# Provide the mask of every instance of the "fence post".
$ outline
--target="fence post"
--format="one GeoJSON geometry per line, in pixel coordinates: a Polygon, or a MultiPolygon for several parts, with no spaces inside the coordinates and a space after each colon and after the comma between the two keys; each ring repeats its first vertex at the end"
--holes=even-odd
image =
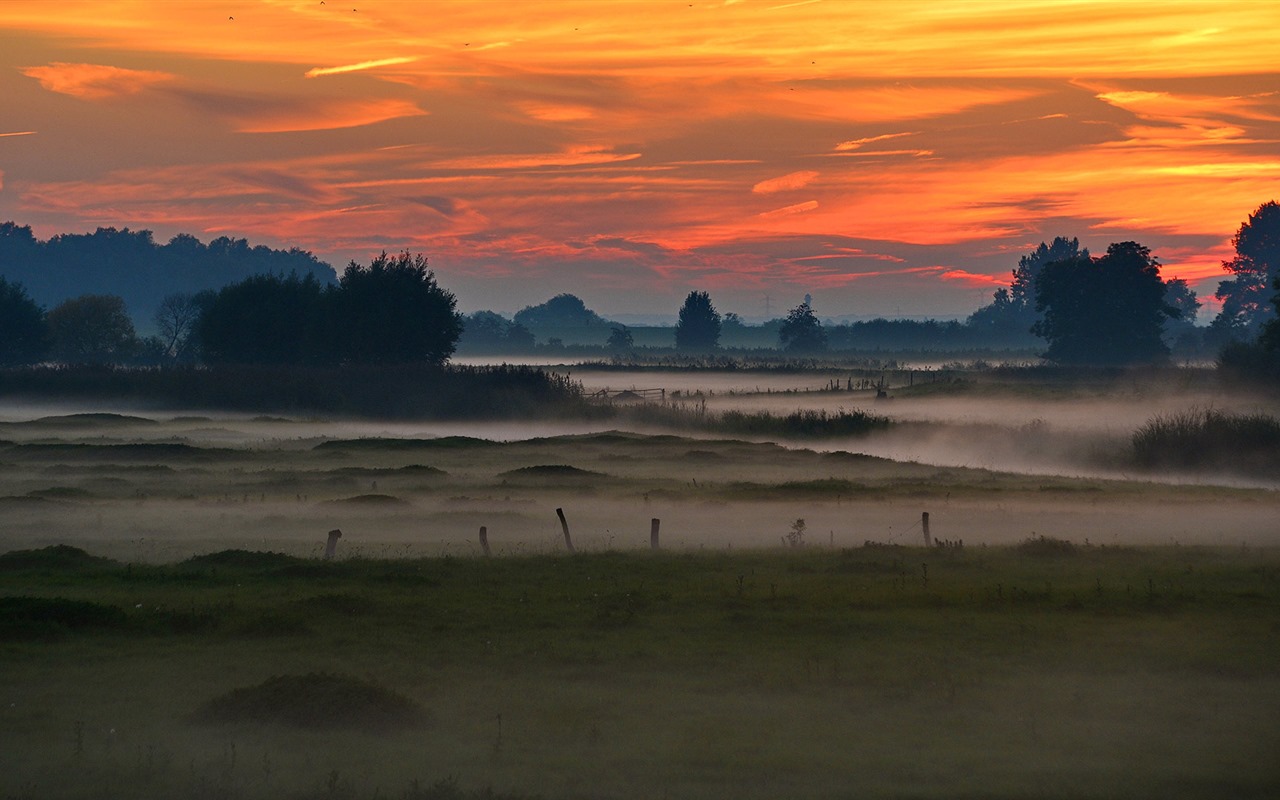
{"type": "Polygon", "coordinates": [[[332,560],[335,556],[337,541],[342,535],[340,529],[334,529],[329,532],[324,557],[325,560],[332,560]]]}
{"type": "Polygon", "coordinates": [[[484,525],[479,528],[479,541],[485,557],[491,557],[491,552],[487,537],[487,529],[484,525]]]}
{"type": "Polygon", "coordinates": [[[562,508],[557,508],[556,513],[560,521],[567,550],[571,553],[576,552],[572,543],[568,524],[562,508]]]}
{"type": "Polygon", "coordinates": [[[929,512],[922,512],[922,527],[923,535],[926,547],[932,547],[932,542],[929,526],[929,512]]]}
{"type": "Polygon", "coordinates": [[[651,550],[660,550],[659,539],[660,518],[651,518],[651,533],[650,538],[651,550]]]}

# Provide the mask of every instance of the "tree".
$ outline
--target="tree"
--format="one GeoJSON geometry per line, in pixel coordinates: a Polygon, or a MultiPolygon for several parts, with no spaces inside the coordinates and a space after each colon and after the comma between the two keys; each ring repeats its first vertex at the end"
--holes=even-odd
{"type": "Polygon", "coordinates": [[[301,279],[296,273],[285,277],[277,275],[257,275],[222,288],[206,305],[194,330],[203,360],[210,363],[253,364],[277,365],[332,362],[336,357],[330,322],[331,290],[324,287],[311,274],[301,279]]]}
{"type": "Polygon", "coordinates": [[[813,313],[808,303],[803,303],[791,310],[779,329],[779,342],[787,352],[798,353],[810,353],[826,351],[827,337],[820,322],[813,313]]]}
{"type": "Polygon", "coordinates": [[[609,325],[607,321],[586,307],[584,302],[575,295],[564,293],[558,295],[539,305],[526,307],[514,315],[514,321],[532,330],[540,328],[588,327],[609,325]]]}
{"type": "Polygon", "coordinates": [[[201,304],[194,295],[183,293],[166,295],[161,302],[154,316],[154,322],[158,331],[162,353],[169,358],[177,358],[186,352],[188,342],[202,311],[201,304]]]}
{"type": "Polygon", "coordinates": [[[85,295],[64,301],[48,313],[48,322],[53,355],[64,362],[77,364],[118,362],[130,358],[138,343],[136,333],[123,299],[113,295],[85,295]]]}
{"type": "Polygon", "coordinates": [[[995,290],[992,303],[979,309],[968,320],[970,325],[995,335],[1016,340],[1026,336],[1041,318],[1036,306],[1036,282],[1045,265],[1055,261],[1089,257],[1089,250],[1080,248],[1078,238],[1055,237],[1051,244],[1041,242],[1038,247],[1020,258],[1018,265],[1011,273],[1011,286],[995,290]]]}
{"type": "Polygon", "coordinates": [[[1201,331],[1194,325],[1201,305],[1196,294],[1184,279],[1171,279],[1165,283],[1164,304],[1178,312],[1170,321],[1165,331],[1165,340],[1170,346],[1180,350],[1197,349],[1203,341],[1201,331]]]}
{"type": "Polygon", "coordinates": [[[692,291],[688,295],[679,311],[678,320],[675,330],[676,347],[683,350],[709,350],[717,348],[721,331],[721,317],[714,307],[707,292],[692,291]]]}
{"type": "Polygon", "coordinates": [[[462,317],[456,310],[456,297],[438,285],[425,257],[404,252],[392,257],[383,252],[365,268],[352,261],[342,275],[335,296],[336,323],[339,328],[342,355],[347,362],[386,364],[444,364],[453,353],[463,328],[462,317]]]}
{"type": "Polygon", "coordinates": [[[1215,295],[1223,304],[1222,310],[1211,326],[1220,339],[1249,340],[1255,338],[1269,321],[1278,317],[1271,303],[1271,288],[1280,275],[1280,205],[1275,200],[1260,205],[1239,228],[1232,241],[1237,254],[1233,259],[1223,262],[1223,268],[1235,277],[1220,283],[1215,295]]]}
{"type": "Polygon", "coordinates": [[[624,351],[631,350],[634,346],[634,339],[630,330],[625,326],[614,326],[606,343],[606,345],[609,349],[617,351],[624,351]]]}
{"type": "Polygon", "coordinates": [[[1176,316],[1178,311],[1165,303],[1166,287],[1159,274],[1159,264],[1147,248],[1135,242],[1123,242],[1110,245],[1105,256],[1097,258],[1080,257],[1050,263],[1044,266],[1036,282],[1036,308],[1044,315],[1032,330],[1049,342],[1049,349],[1042,357],[1055,362],[1074,364],[1126,364],[1158,361],[1168,356],[1169,351],[1161,339],[1165,319],[1176,316]]]}
{"type": "Polygon", "coordinates": [[[48,342],[45,311],[29,297],[21,284],[10,283],[0,276],[0,367],[34,363],[40,361],[48,350],[48,342]]]}
{"type": "Polygon", "coordinates": [[[531,351],[535,343],[534,335],[526,327],[510,321],[493,311],[481,310],[465,316],[463,320],[463,329],[458,343],[460,349],[468,349],[473,351],[510,353],[531,351]]]}
{"type": "Polygon", "coordinates": [[[460,336],[459,344],[468,348],[490,351],[500,350],[506,339],[507,328],[512,324],[500,315],[492,311],[482,310],[463,317],[463,329],[460,336]]]}

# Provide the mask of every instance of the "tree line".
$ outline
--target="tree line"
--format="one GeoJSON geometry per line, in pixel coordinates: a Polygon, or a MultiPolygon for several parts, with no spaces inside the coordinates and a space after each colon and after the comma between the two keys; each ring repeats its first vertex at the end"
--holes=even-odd
{"type": "Polygon", "coordinates": [[[169,295],[163,299],[153,318],[159,334],[139,339],[121,297],[106,295],[86,295],[66,300],[47,313],[19,285],[0,278],[0,365],[35,364],[49,358],[71,364],[201,362],[208,364],[328,366],[342,364],[381,365],[417,364],[441,366],[453,352],[463,326],[454,295],[440,287],[424,256],[404,253],[392,257],[383,252],[366,267],[352,261],[335,284],[323,283],[311,274],[266,274],[252,276],[214,291],[169,295]]]}
{"type": "MultiPolygon", "coordinates": [[[[153,312],[156,335],[139,338],[120,296],[94,293],[66,299],[47,313],[21,282],[0,277],[0,365],[36,363],[49,358],[68,363],[188,363],[266,365],[444,364],[459,345],[497,353],[532,350],[540,332],[554,348],[557,329],[598,329],[606,348],[622,353],[636,346],[630,329],[595,314],[575,295],[562,294],[518,312],[511,321],[488,310],[460,316],[454,295],[440,287],[422,255],[382,253],[366,267],[352,262],[334,284],[311,254],[249,246],[242,240],[218,239],[206,246],[185,235],[157,247],[148,233],[104,229],[85,237],[62,236],[38,243],[29,228],[0,224],[0,273],[15,274],[41,254],[90,251],[95,241],[108,255],[87,256],[79,268],[87,274],[128,254],[165,260],[178,253],[240,265],[303,266],[303,270],[265,270],[219,288],[162,296],[153,312]]],[[[1229,275],[1215,293],[1223,308],[1206,330],[1193,325],[1201,303],[1184,280],[1163,280],[1157,258],[1138,242],[1113,243],[1102,256],[1093,256],[1074,239],[1059,237],[1021,257],[1010,284],[964,322],[885,320],[823,326],[808,299],[764,327],[783,351],[810,355],[830,350],[907,348],[1047,345],[1045,359],[1064,364],[1123,364],[1156,362],[1169,356],[1171,342],[1200,341],[1222,350],[1224,357],[1254,371],[1276,359],[1280,335],[1274,292],[1280,273],[1280,205],[1273,201],[1260,206],[1232,237],[1236,255],[1222,265],[1229,275]]],[[[679,310],[674,336],[677,350],[699,354],[719,349],[723,333],[747,328],[738,314],[719,312],[707,291],[690,291],[679,310]]]]}

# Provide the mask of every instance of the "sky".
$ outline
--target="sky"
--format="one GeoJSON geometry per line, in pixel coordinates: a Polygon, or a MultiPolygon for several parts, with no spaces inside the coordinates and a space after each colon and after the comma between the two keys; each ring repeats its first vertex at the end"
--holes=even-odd
{"type": "Polygon", "coordinates": [[[689,290],[709,291],[718,309],[752,318],[781,315],[809,294],[822,317],[965,316],[987,301],[1026,252],[1057,235],[1074,236],[1097,254],[1111,242],[1135,240],[1153,249],[1167,278],[1183,277],[1210,301],[1236,230],[1261,203],[1280,198],[1280,4],[1272,0],[987,2],[819,0],[444,2],[341,0],[42,2],[0,0],[0,218],[31,226],[40,238],[109,226],[152,230],[161,243],[179,232],[309,250],[338,268],[384,251],[423,253],[463,310],[513,311],[569,291],[606,316],[673,315],[689,290]]]}

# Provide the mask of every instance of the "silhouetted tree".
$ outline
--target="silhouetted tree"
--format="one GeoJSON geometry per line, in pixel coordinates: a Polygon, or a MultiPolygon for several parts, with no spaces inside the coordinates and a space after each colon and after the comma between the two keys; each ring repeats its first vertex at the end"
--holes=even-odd
{"type": "Polygon", "coordinates": [[[1221,340],[1249,340],[1257,336],[1265,325],[1278,315],[1271,303],[1271,288],[1280,275],[1280,204],[1271,200],[1258,207],[1240,227],[1232,240],[1237,254],[1233,259],[1223,262],[1223,268],[1233,274],[1233,278],[1220,283],[1215,295],[1224,305],[1212,324],[1214,335],[1221,340]]]}
{"type": "Polygon", "coordinates": [[[17,283],[10,283],[0,276],[0,367],[35,363],[41,360],[48,350],[48,338],[44,310],[28,296],[23,286],[17,283]]]}
{"type": "Polygon", "coordinates": [[[1203,338],[1195,323],[1201,304],[1196,294],[1184,279],[1171,279],[1165,283],[1164,304],[1178,312],[1166,325],[1164,339],[1173,348],[1184,351],[1198,349],[1203,343],[1203,338]]]}
{"type": "Polygon", "coordinates": [[[524,326],[512,322],[492,311],[481,310],[463,317],[463,329],[458,342],[460,350],[466,350],[496,353],[512,353],[527,352],[533,349],[535,339],[532,333],[524,326]]]}
{"type": "Polygon", "coordinates": [[[438,285],[425,257],[404,252],[390,258],[384,251],[365,268],[352,261],[339,280],[335,308],[344,359],[353,363],[390,364],[444,364],[453,353],[463,328],[461,315],[456,312],[456,297],[438,285]]]}
{"type": "Polygon", "coordinates": [[[159,333],[159,340],[162,352],[167,358],[178,358],[186,352],[188,342],[202,311],[201,305],[193,294],[178,293],[166,296],[161,302],[154,316],[154,322],[159,333]]]}
{"type": "Polygon", "coordinates": [[[634,339],[631,331],[626,326],[614,326],[606,343],[607,348],[617,351],[622,351],[631,350],[634,346],[634,339]]]}
{"type": "Polygon", "coordinates": [[[812,353],[825,351],[827,346],[827,336],[820,322],[813,313],[808,303],[803,303],[790,311],[779,330],[779,342],[786,351],[794,353],[812,353]]]}
{"type": "Polygon", "coordinates": [[[694,291],[689,293],[679,311],[678,320],[675,330],[675,340],[677,348],[684,350],[711,350],[718,346],[721,330],[721,316],[716,310],[707,292],[694,291]]]}
{"type": "Polygon", "coordinates": [[[1011,339],[1016,342],[1024,337],[1041,318],[1036,306],[1036,282],[1045,265],[1054,261],[1089,257],[1088,249],[1081,249],[1077,238],[1056,237],[1050,244],[1041,242],[1037,248],[1021,257],[1017,266],[1011,273],[1012,279],[1010,287],[997,289],[993,295],[993,302],[981,308],[969,317],[968,324],[988,334],[1011,339]]]}
{"type": "Polygon", "coordinates": [[[511,352],[525,352],[532,351],[536,343],[536,339],[533,333],[523,325],[514,321],[506,331],[506,336],[507,344],[511,352]]]}
{"type": "Polygon", "coordinates": [[[1034,332],[1048,341],[1050,347],[1043,357],[1055,362],[1074,364],[1126,364],[1158,361],[1168,356],[1169,351],[1161,339],[1164,320],[1177,315],[1178,311],[1165,303],[1166,288],[1159,274],[1159,264],[1147,248],[1134,242],[1110,244],[1105,255],[1098,258],[1081,257],[1052,262],[1044,266],[1036,282],[1037,309],[1043,313],[1043,319],[1035,325],[1034,332]]]}
{"type": "Polygon", "coordinates": [[[1277,316],[1265,324],[1257,340],[1249,342],[1231,341],[1224,346],[1218,356],[1217,366],[1224,375],[1234,379],[1268,383],[1280,385],[1280,276],[1272,283],[1273,294],[1271,300],[1277,316]]]}
{"type": "Polygon", "coordinates": [[[491,311],[481,310],[465,316],[463,320],[463,328],[459,341],[459,346],[484,350],[500,350],[506,341],[506,332],[511,323],[499,314],[491,311]]]}
{"type": "Polygon", "coordinates": [[[63,302],[48,313],[48,323],[53,355],[64,362],[76,364],[121,362],[131,358],[138,344],[136,333],[123,299],[112,295],[84,295],[63,302]]]}
{"type": "Polygon", "coordinates": [[[575,295],[565,293],[556,296],[539,305],[526,307],[514,315],[514,321],[532,330],[540,328],[605,326],[609,323],[597,314],[586,307],[583,301],[575,295]]]}
{"type": "Polygon", "coordinates": [[[292,273],[287,277],[272,275],[255,276],[222,288],[203,311],[195,328],[203,361],[216,364],[311,364],[328,363],[337,359],[330,324],[331,291],[312,276],[301,277],[292,273]]]}
{"type": "Polygon", "coordinates": [[[333,268],[301,249],[275,250],[261,245],[253,246],[244,240],[221,237],[205,245],[189,234],[177,234],[165,245],[156,244],[150,231],[109,228],[100,228],[90,234],[58,234],[43,242],[37,240],[28,226],[0,222],[0,273],[11,281],[21,282],[35,302],[50,307],[78,294],[109,294],[121,296],[137,318],[151,320],[166,295],[214,290],[257,274],[311,274],[324,285],[337,282],[333,268]]]}

